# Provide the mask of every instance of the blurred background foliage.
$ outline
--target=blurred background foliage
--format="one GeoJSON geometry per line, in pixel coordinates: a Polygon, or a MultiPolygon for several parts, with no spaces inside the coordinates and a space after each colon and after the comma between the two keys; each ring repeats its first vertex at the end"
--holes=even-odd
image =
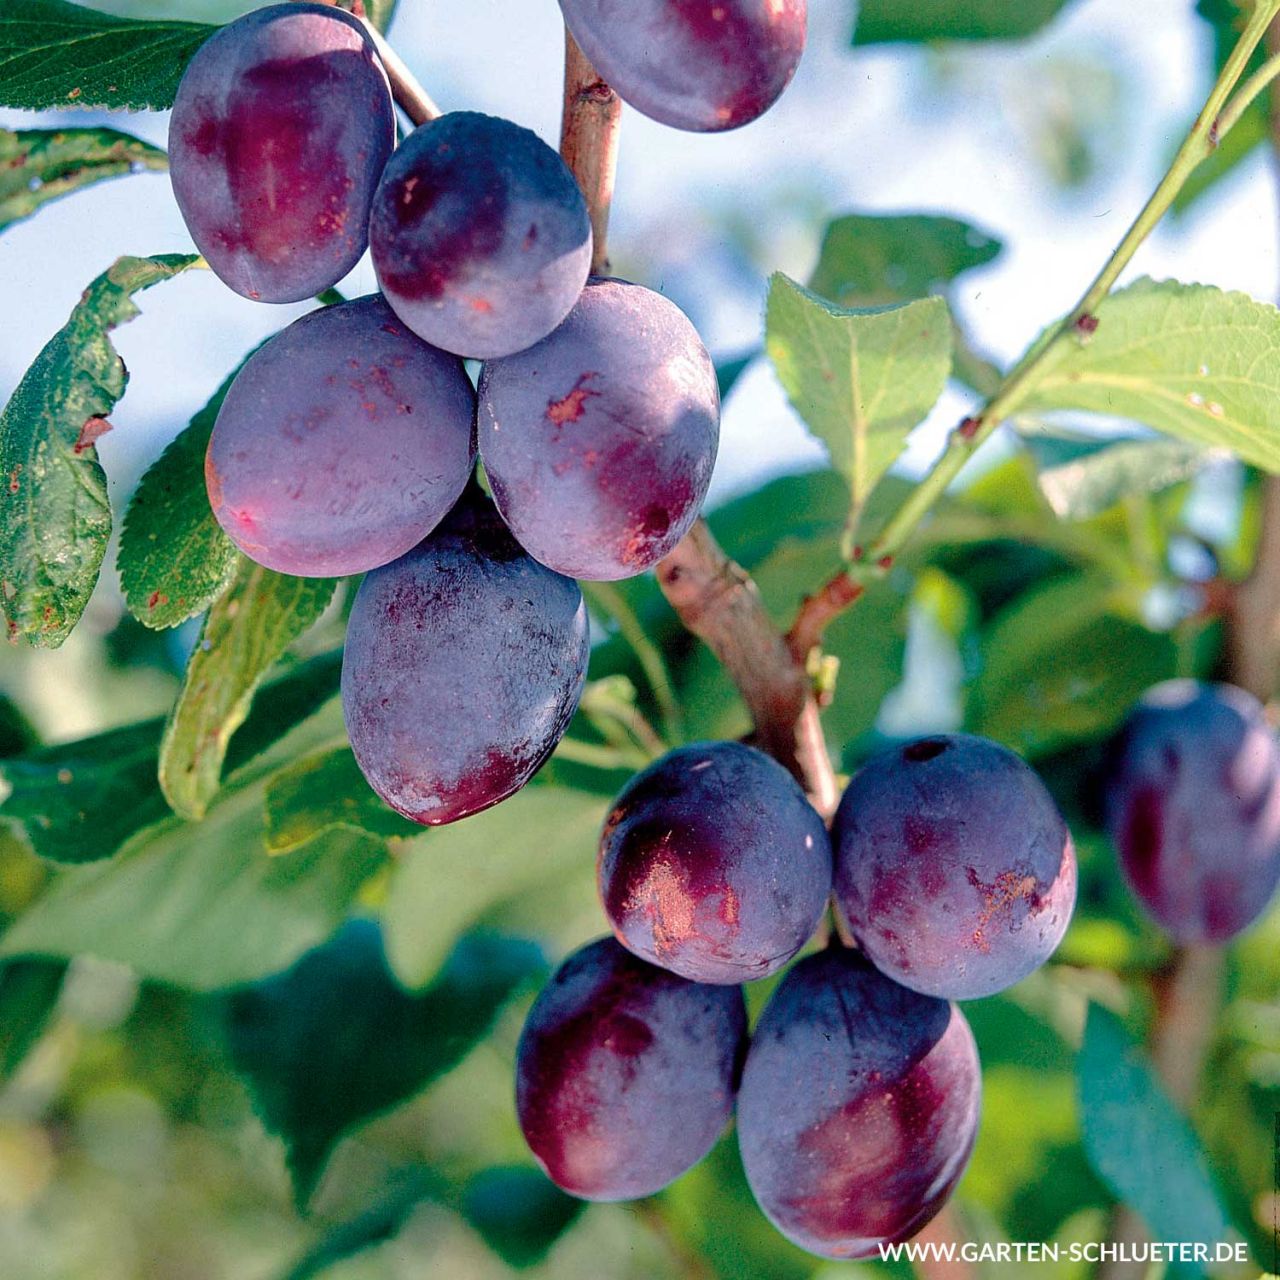
{"type": "MultiPolygon", "coordinates": [[[[592,876],[594,835],[609,798],[656,743],[746,733],[746,713],[713,657],[682,630],[649,578],[587,590],[597,636],[589,692],[564,748],[524,794],[456,829],[420,834],[369,803],[343,744],[333,698],[346,592],[274,671],[227,755],[223,797],[198,827],[171,819],[155,784],[157,728],[176,698],[196,624],[157,634],[132,619],[109,579],[63,649],[0,651],[0,774],[9,793],[0,816],[0,1098],[0,1274],[7,1280],[393,1280],[411,1277],[711,1277],[735,1280],[909,1274],[884,1264],[824,1265],[778,1238],[751,1203],[731,1136],[668,1192],[636,1206],[579,1206],[533,1168],[514,1121],[510,1071],[521,1018],[550,963],[603,929],[592,876]]],[[[1132,908],[1097,823],[1095,775],[1105,740],[1142,689],[1173,674],[1213,675],[1222,656],[1211,587],[1247,573],[1257,538],[1260,478],[1222,454],[1060,417],[1011,423],[888,576],[828,632],[827,650],[839,662],[825,729],[846,773],[888,737],[962,727],[1005,741],[1035,762],[1073,824],[1083,876],[1076,920],[1054,964],[1006,994],[967,1007],[984,1063],[984,1115],[978,1147],[957,1199],[975,1240],[1100,1240],[1117,1196],[1146,1197],[1153,1215],[1197,1203],[1269,1261],[1276,1205],[1273,1130],[1280,1103],[1280,911],[1231,948],[1227,1001],[1193,1122],[1212,1174],[1181,1183],[1172,1169],[1134,1167],[1132,1186],[1117,1186],[1108,1154],[1081,1138],[1098,1091],[1134,1118],[1165,1106],[1141,1078],[1108,1074],[1148,1026],[1169,946],[1132,908]],[[1124,1030],[1101,1022],[1079,1055],[1090,1000],[1120,1017],[1124,1030]]],[[[849,500],[844,484],[800,438],[759,351],[764,276],[780,263],[834,302],[865,306],[945,292],[965,328],[944,415],[990,386],[998,365],[1055,310],[1035,299],[1003,329],[974,307],[992,267],[1014,260],[1023,295],[1054,276],[1054,247],[984,230],[941,188],[926,211],[850,211],[801,174],[753,163],[749,210],[728,194],[676,212],[623,185],[615,256],[621,273],[668,287],[709,332],[727,393],[728,471],[710,521],[724,548],[752,574],[779,624],[836,564],[849,500]]],[[[1147,49],[1156,73],[1200,97],[1238,16],[1229,0],[1121,5],[1110,0],[818,1],[807,107],[853,97],[892,56],[915,123],[972,121],[984,147],[1044,188],[1054,216],[1078,229],[1120,192],[1119,170],[1158,171],[1187,121],[1169,114],[1163,139],[1138,128],[1146,106],[1130,72],[1147,49]],[[1065,20],[1110,7],[1112,42],[1065,20]],[[1164,59],[1161,25],[1175,32],[1196,60],[1164,59]]],[[[1163,251],[1185,278],[1214,277],[1217,260],[1197,257],[1196,218],[1227,203],[1273,223],[1261,107],[1191,187],[1163,251]]],[[[172,417],[106,458],[117,506],[175,429],[172,417]]],[[[250,6],[210,0],[103,0],[114,13],[219,21],[250,6]]],[[[186,421],[235,361],[167,389],[186,421]]],[[[1086,229],[1097,261],[1127,214],[1086,229]]],[[[875,493],[887,511],[910,481],[898,477],[875,493]]],[[[937,446],[926,424],[904,474],[937,446]]],[[[1165,1155],[1187,1151],[1170,1113],[1165,1155]]],[[[408,31],[419,0],[405,0],[394,34],[408,31]]],[[[955,185],[993,178],[955,163],[955,185]]],[[[1089,1268],[1064,1264],[1036,1273],[1075,1278],[1089,1268]]],[[[1275,283],[1255,268],[1254,293],[1267,297],[1275,283]]],[[[778,154],[787,134],[759,135],[778,154]]],[[[749,990],[757,1012],[771,983],[749,990]]],[[[239,355],[257,338],[238,327],[239,355]]],[[[75,263],[86,282],[102,264],[75,263]]]]}

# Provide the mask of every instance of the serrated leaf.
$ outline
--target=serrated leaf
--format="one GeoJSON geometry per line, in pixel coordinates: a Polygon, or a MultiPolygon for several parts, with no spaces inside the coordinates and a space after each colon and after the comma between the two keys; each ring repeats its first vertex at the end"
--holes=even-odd
{"type": "Polygon", "coordinates": [[[1230,449],[1246,461],[1272,472],[1280,471],[1280,311],[1241,293],[1145,278],[1107,298],[1097,311],[1098,330],[1053,360],[1017,408],[1029,410],[1077,409],[1131,419],[1191,443],[1230,449]]]}
{"type": "Polygon", "coordinates": [[[204,479],[204,459],[217,414],[236,373],[232,373],[144,475],[130,503],[123,522],[117,560],[124,595],[131,613],[149,628],[162,629],[175,626],[207,609],[229,586],[240,560],[236,549],[216,521],[207,498],[204,479]]]}
{"type": "Polygon", "coordinates": [[[868,306],[917,299],[940,290],[961,274],[990,262],[1001,252],[1002,242],[972,225],[950,217],[926,215],[853,215],[833,219],[826,228],[818,262],[807,288],[840,306],[868,306]]]}
{"type": "Polygon", "coordinates": [[[310,755],[276,774],[268,785],[265,803],[266,840],[269,853],[285,853],[302,846],[321,833],[342,826],[384,838],[405,838],[422,835],[422,827],[398,815],[370,788],[348,747],[310,755]]]}
{"type": "Polygon", "coordinates": [[[516,989],[544,970],[544,960],[535,944],[494,936],[474,936],[460,942],[430,988],[416,997],[399,988],[388,968],[378,925],[368,920],[352,920],[328,942],[308,953],[286,972],[226,997],[225,1025],[229,1051],[238,1070],[247,1078],[257,1111],[269,1129],[284,1139],[299,1206],[309,1201],[332,1148],[343,1134],[416,1094],[455,1065],[486,1034],[498,1012],[516,989]]]}
{"type": "Polygon", "coordinates": [[[868,311],[846,310],[827,302],[778,273],[771,282],[766,315],[766,346],[788,398],[809,429],[829,449],[833,465],[849,482],[855,511],[860,511],[872,488],[901,453],[910,430],[923,420],[942,392],[950,369],[951,333],[947,304],[940,298],[929,298],[894,307],[868,311]]]}
{"type": "Polygon", "coordinates": [[[218,789],[229,739],[245,719],[257,685],[290,645],[319,618],[333,597],[336,581],[288,577],[240,557],[233,583],[210,610],[190,660],[179,697],[165,730],[158,769],[161,787],[174,812],[190,819],[201,819],[218,789]]]}
{"type": "Polygon", "coordinates": [[[0,130],[0,231],[33,214],[44,204],[104,180],[144,170],[167,171],[166,152],[126,133],[107,128],[74,128],[52,130],[0,130]]]}
{"type": "Polygon", "coordinates": [[[1053,580],[1020,596],[994,617],[981,640],[981,669],[971,689],[965,728],[1003,742],[1027,757],[1041,755],[1080,740],[1097,738],[1114,729],[1131,705],[1149,686],[1176,674],[1177,648],[1171,636],[1151,631],[1116,610],[1112,585],[1103,579],[1078,575],[1053,580]]]}
{"type": "Polygon", "coordinates": [[[1212,1247],[1229,1236],[1229,1225],[1219,1203],[1202,1149],[1189,1125],[1165,1095],[1144,1056],[1114,1015],[1091,1003],[1078,1064],[1079,1096],[1084,1147],[1092,1167],[1116,1195],[1140,1214],[1155,1239],[1200,1242],[1212,1247]]]}
{"type": "Polygon", "coordinates": [[[96,582],[112,527],[105,479],[93,442],[108,426],[106,418],[124,393],[128,375],[108,336],[111,330],[140,314],[131,296],[183,271],[199,260],[191,255],[164,255],[150,258],[122,257],[88,287],[62,330],[43,348],[0,415],[0,601],[12,636],[22,635],[36,645],[58,647],[78,622],[96,582]]]}
{"type": "Polygon", "coordinates": [[[172,105],[181,75],[194,53],[216,28],[204,24],[176,21],[142,21],[123,18],[59,0],[0,0],[0,105],[31,111],[74,106],[157,111],[172,105]]]}
{"type": "Polygon", "coordinates": [[[1213,455],[1210,451],[1172,440],[1068,441],[1055,437],[1028,437],[1025,443],[1038,464],[1038,484],[1057,516],[1078,521],[1100,514],[1128,496],[1155,493],[1193,477],[1213,455]]]}
{"type": "Polygon", "coordinates": [[[135,832],[166,817],[168,809],[155,781],[162,721],[148,721],[67,744],[42,749],[0,763],[0,780],[7,794],[0,806],[0,820],[17,827],[38,856],[61,862],[87,862],[110,856],[135,832]]]}
{"type": "Polygon", "coordinates": [[[1031,35],[1049,23],[1069,0],[916,0],[906,5],[899,0],[859,0],[853,43],[857,45],[891,42],[925,42],[954,40],[1010,39],[1031,35]]]}
{"type": "Polygon", "coordinates": [[[66,971],[66,963],[61,961],[19,959],[0,964],[0,1081],[7,1079],[20,1065],[43,1031],[58,1001],[66,971]]]}
{"type": "Polygon", "coordinates": [[[346,915],[361,886],[382,864],[385,854],[381,843],[349,832],[332,832],[285,861],[267,857],[262,843],[261,785],[234,792],[216,804],[198,829],[172,818],[135,838],[113,859],[62,869],[48,888],[0,938],[0,955],[70,957],[84,953],[130,966],[145,978],[195,990],[209,990],[253,981],[284,968],[308,948],[326,938],[346,915]]]}
{"type": "Polygon", "coordinates": [[[609,803],[606,798],[590,793],[535,783],[501,804],[454,825],[438,828],[415,839],[399,857],[382,914],[390,963],[401,983],[417,989],[431,980],[457,938],[483,920],[487,914],[566,874],[591,874],[600,827],[609,803]]]}

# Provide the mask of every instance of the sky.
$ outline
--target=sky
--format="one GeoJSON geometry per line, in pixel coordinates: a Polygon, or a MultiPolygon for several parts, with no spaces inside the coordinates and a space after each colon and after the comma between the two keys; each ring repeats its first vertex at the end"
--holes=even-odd
{"type": "MultiPolygon", "coordinates": [[[[795,82],[772,112],[744,129],[721,135],[681,134],[626,110],[611,239],[615,272],[667,293],[690,313],[715,356],[732,355],[759,345],[766,278],[773,269],[804,279],[814,263],[824,220],[848,212],[944,212],[970,220],[1007,245],[995,264],[962,278],[955,302],[980,347],[1006,362],[1073,302],[1138,210],[1207,90],[1207,30],[1188,0],[1077,0],[1049,30],[1031,41],[935,50],[848,47],[854,8],[847,0],[811,0],[809,47],[795,82]],[[1074,191],[1057,187],[1034,139],[1054,136],[1062,122],[1083,122],[1098,152],[1095,177],[1074,191]]],[[[141,295],[142,316],[116,334],[132,382],[99,449],[119,504],[147,466],[249,348],[308,308],[262,306],[237,297],[209,274],[198,271],[141,295]]],[[[119,255],[190,251],[190,243],[163,175],[144,174],[101,186],[51,206],[0,237],[0,394],[6,395],[93,277],[119,255]]],[[[391,41],[442,106],[482,110],[516,119],[554,143],[558,129],[562,34],[552,0],[472,0],[465,6],[430,0],[402,0],[391,41]]],[[[1277,212],[1270,172],[1261,154],[1229,180],[1203,210],[1157,232],[1129,273],[1207,282],[1269,298],[1277,293],[1277,212]]],[[[726,406],[713,501],[779,472],[822,463],[823,454],[788,408],[766,361],[744,375],[726,406]]],[[[913,442],[907,465],[919,466],[966,407],[959,393],[950,391],[913,442]]],[[[37,116],[0,112],[0,123],[17,127],[106,120],[94,112],[37,116]]],[[[167,122],[162,114],[112,118],[112,123],[162,145],[167,122]]],[[[340,287],[351,296],[371,291],[376,283],[366,258],[340,287]]],[[[201,0],[171,1],[168,12],[194,16],[201,0]]]]}

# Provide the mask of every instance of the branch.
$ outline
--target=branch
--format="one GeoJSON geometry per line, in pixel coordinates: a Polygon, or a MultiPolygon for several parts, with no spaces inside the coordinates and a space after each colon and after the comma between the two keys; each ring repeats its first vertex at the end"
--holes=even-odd
{"type": "Polygon", "coordinates": [[[388,78],[394,99],[415,126],[419,126],[440,117],[442,113],[440,109],[392,47],[388,43],[371,21],[361,15],[361,20],[378,54],[388,78]]]}
{"type": "Polygon", "coordinates": [[[772,622],[750,576],[723,553],[704,521],[700,520],[657,568],[658,583],[683,624],[711,648],[737,687],[753,719],[758,744],[786,766],[801,781],[818,811],[829,819],[838,800],[838,788],[820,724],[818,705],[805,672],[772,622]]]}
{"type": "Polygon", "coordinates": [[[566,28],[565,39],[565,80],[560,153],[582,189],[589,211],[593,234],[592,275],[607,275],[610,267],[607,248],[608,223],[615,181],[622,104],[620,98],[599,75],[566,28]]]}
{"type": "MultiPolygon", "coordinates": [[[[1040,379],[1075,342],[1086,340],[1097,327],[1096,311],[1144,241],[1164,215],[1192,172],[1217,146],[1239,113],[1227,102],[1280,4],[1280,0],[1260,0],[1187,136],[1154,192],[1078,302],[1045,337],[1028,350],[982,407],[955,427],[942,454],[858,561],[864,574],[883,574],[883,564],[898,556],[918,525],[982,444],[1021,406],[1040,379]]],[[[1254,76],[1241,92],[1255,95],[1263,87],[1254,76]]]]}
{"type": "Polygon", "coordinates": [[[804,598],[786,638],[787,645],[795,662],[804,667],[811,651],[820,645],[826,628],[839,614],[856,602],[863,593],[865,587],[842,569],[817,592],[804,598]]]}

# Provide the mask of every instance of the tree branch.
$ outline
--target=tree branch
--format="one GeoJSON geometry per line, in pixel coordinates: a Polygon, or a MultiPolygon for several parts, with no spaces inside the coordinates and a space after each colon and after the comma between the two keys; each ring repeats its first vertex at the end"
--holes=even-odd
{"type": "Polygon", "coordinates": [[[593,234],[592,275],[607,275],[610,267],[607,247],[608,225],[616,172],[622,103],[620,98],[599,75],[566,28],[565,37],[565,80],[560,153],[581,187],[589,210],[593,234]]]}
{"type": "Polygon", "coordinates": [[[829,818],[838,800],[838,788],[819,719],[819,709],[806,673],[772,622],[750,576],[722,552],[705,522],[700,520],[657,569],[658,583],[684,625],[711,648],[737,687],[753,719],[758,744],[786,766],[801,781],[818,811],[829,818]]]}
{"type": "Polygon", "coordinates": [[[819,646],[826,628],[838,615],[853,604],[863,593],[865,587],[844,570],[840,570],[817,592],[804,598],[786,638],[786,642],[794,660],[803,667],[806,663],[810,652],[819,646]]]}

